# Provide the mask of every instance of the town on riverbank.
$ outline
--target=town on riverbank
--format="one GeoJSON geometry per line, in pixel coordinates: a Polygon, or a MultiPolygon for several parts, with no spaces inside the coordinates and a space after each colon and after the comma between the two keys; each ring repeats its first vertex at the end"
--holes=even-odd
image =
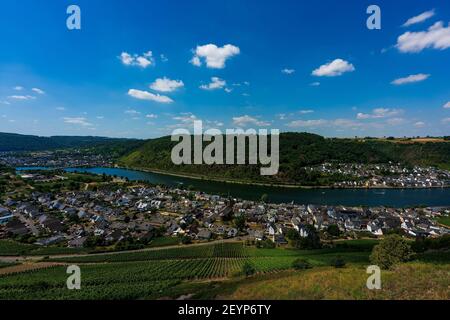
{"type": "Polygon", "coordinates": [[[397,233],[407,237],[437,237],[450,233],[447,224],[450,207],[418,207],[406,208],[303,205],[288,203],[276,204],[268,202],[267,195],[263,195],[260,201],[250,201],[184,189],[153,185],[142,182],[130,182],[123,179],[100,175],[69,173],[62,171],[44,171],[18,172],[4,168],[1,174],[0,237],[45,246],[53,245],[76,248],[96,247],[141,248],[155,239],[163,238],[169,243],[187,243],[209,241],[216,239],[238,239],[270,246],[285,246],[291,239],[304,238],[315,232],[325,239],[342,239],[375,238],[388,234],[397,233]]]}

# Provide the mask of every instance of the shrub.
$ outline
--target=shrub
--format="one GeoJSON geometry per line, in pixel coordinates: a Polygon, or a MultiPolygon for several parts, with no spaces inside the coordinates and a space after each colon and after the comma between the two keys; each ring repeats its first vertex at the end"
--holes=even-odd
{"type": "Polygon", "coordinates": [[[255,274],[256,271],[252,264],[248,263],[250,262],[245,262],[243,266],[242,267],[242,273],[247,277],[251,276],[251,275],[255,274]]]}
{"type": "Polygon", "coordinates": [[[334,258],[331,262],[331,266],[334,266],[336,268],[341,268],[345,267],[346,263],[344,259],[341,257],[338,257],[334,258]]]}
{"type": "Polygon", "coordinates": [[[309,262],[308,260],[304,259],[297,259],[293,261],[292,266],[294,269],[299,270],[303,270],[312,268],[312,266],[309,262]]]}
{"type": "Polygon", "coordinates": [[[398,235],[390,235],[383,239],[379,244],[374,247],[372,253],[370,257],[371,262],[377,265],[383,269],[389,269],[394,265],[403,262],[405,262],[411,259],[413,253],[411,248],[409,244],[402,237],[398,235]]]}

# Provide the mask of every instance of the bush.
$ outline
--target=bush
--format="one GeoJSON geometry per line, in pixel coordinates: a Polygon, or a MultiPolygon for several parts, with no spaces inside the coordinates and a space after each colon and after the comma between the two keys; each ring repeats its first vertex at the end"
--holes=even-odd
{"type": "Polygon", "coordinates": [[[256,271],[252,264],[248,263],[250,262],[245,262],[242,268],[242,273],[247,277],[248,277],[256,273],[256,271]]]}
{"type": "Polygon", "coordinates": [[[292,266],[294,269],[299,270],[303,270],[312,268],[312,266],[309,262],[308,260],[304,259],[297,259],[293,261],[292,266]]]}
{"type": "Polygon", "coordinates": [[[336,268],[341,268],[345,267],[346,263],[344,259],[341,257],[338,257],[334,258],[331,262],[331,266],[334,266],[336,268]]]}
{"type": "Polygon", "coordinates": [[[389,269],[394,265],[403,262],[405,262],[411,259],[413,253],[411,248],[409,244],[401,236],[397,235],[390,235],[383,239],[379,244],[374,247],[372,253],[370,257],[370,261],[374,264],[378,266],[383,269],[389,269]]]}

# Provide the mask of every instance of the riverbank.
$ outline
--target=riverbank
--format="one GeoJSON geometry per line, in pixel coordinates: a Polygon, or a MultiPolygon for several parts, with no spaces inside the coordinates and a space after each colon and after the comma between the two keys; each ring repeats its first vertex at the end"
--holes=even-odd
{"type": "Polygon", "coordinates": [[[130,170],[167,175],[175,177],[192,179],[196,180],[216,182],[251,186],[271,187],[278,188],[305,189],[344,189],[342,190],[351,189],[369,189],[377,190],[388,189],[450,189],[450,186],[441,186],[419,187],[403,187],[381,186],[357,186],[347,187],[325,186],[310,186],[290,184],[272,184],[259,182],[234,180],[216,178],[212,177],[193,175],[179,173],[175,173],[156,169],[152,169],[139,167],[129,167],[125,166],[115,165],[114,168],[121,169],[130,170]]]}

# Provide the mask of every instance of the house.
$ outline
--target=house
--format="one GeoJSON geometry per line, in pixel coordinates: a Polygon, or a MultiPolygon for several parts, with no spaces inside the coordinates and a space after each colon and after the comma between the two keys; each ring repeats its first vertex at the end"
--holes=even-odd
{"type": "Polygon", "coordinates": [[[210,240],[210,239],[212,235],[212,234],[209,230],[205,229],[203,229],[198,232],[197,237],[199,239],[206,240],[210,240]]]}
{"type": "Polygon", "coordinates": [[[28,233],[29,231],[27,227],[24,223],[17,219],[13,219],[6,223],[6,231],[11,233],[15,235],[24,235],[28,233]]]}
{"type": "Polygon", "coordinates": [[[87,239],[87,237],[78,237],[74,239],[73,239],[68,242],[68,246],[71,247],[75,248],[79,248],[83,247],[87,239]]]}
{"type": "Polygon", "coordinates": [[[367,225],[367,230],[375,235],[379,236],[383,235],[382,226],[381,226],[379,221],[375,220],[370,222],[367,225]]]}

